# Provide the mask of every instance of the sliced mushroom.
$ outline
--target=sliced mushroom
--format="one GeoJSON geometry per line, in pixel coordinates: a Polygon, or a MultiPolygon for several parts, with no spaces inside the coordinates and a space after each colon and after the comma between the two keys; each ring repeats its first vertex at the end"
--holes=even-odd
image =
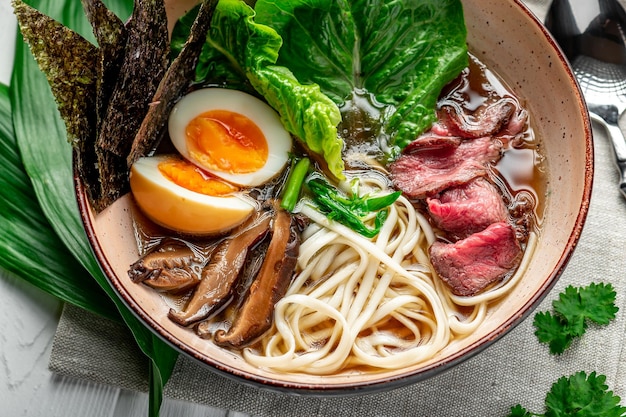
{"type": "Polygon", "coordinates": [[[206,261],[202,255],[188,244],[178,239],[168,238],[143,256],[136,262],[130,266],[128,274],[133,282],[141,282],[159,291],[176,293],[186,291],[199,284],[202,269],[206,261]]]}
{"type": "MultiPolygon", "coordinates": [[[[249,252],[244,266],[236,283],[232,289],[232,301],[228,301],[228,307],[219,313],[219,321],[224,321],[230,323],[234,320],[236,312],[240,310],[243,304],[251,286],[259,272],[266,255],[269,244],[269,239],[265,239],[254,246],[249,252]]],[[[213,334],[217,329],[215,321],[210,317],[205,320],[201,321],[194,326],[195,331],[198,336],[204,339],[213,339],[213,334]]]]}
{"type": "Polygon", "coordinates": [[[172,309],[168,313],[169,318],[180,325],[187,326],[204,319],[230,299],[233,287],[236,282],[245,263],[248,250],[268,233],[271,220],[271,213],[263,212],[251,218],[232,235],[222,241],[214,251],[209,262],[202,271],[201,281],[191,298],[183,310],[179,311],[172,309]]]}
{"type": "Polygon", "coordinates": [[[222,346],[240,348],[253,342],[267,330],[271,327],[275,303],[279,301],[284,295],[295,269],[300,243],[295,221],[290,214],[283,210],[277,210],[272,227],[272,238],[265,258],[257,277],[251,286],[243,305],[228,332],[219,329],[215,334],[215,342],[222,346]]]}

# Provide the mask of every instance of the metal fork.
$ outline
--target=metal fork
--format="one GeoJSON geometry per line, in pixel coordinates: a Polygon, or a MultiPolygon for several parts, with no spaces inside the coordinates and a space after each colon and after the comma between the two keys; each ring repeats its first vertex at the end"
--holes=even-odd
{"type": "Polygon", "coordinates": [[[626,140],[618,124],[619,119],[626,109],[626,12],[616,0],[554,0],[549,10],[545,23],[548,28],[565,53],[570,62],[587,103],[591,119],[605,128],[613,146],[616,164],[620,172],[620,191],[626,198],[626,140]]]}

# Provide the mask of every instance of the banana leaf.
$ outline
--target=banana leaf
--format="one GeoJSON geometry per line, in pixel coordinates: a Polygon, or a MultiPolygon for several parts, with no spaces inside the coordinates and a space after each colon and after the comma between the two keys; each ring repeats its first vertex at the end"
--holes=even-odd
{"type": "MultiPolygon", "coordinates": [[[[158,416],[164,385],[171,375],[178,353],[141,323],[117,295],[106,279],[94,257],[81,224],[74,193],[72,169],[72,149],[66,135],[65,126],[61,120],[45,77],[40,71],[28,48],[18,34],[14,67],[10,93],[15,133],[24,166],[31,180],[39,204],[45,216],[65,246],[103,289],[115,304],[142,351],[151,359],[149,416],[158,416]]],[[[79,33],[92,41],[91,28],[84,15],[81,4],[78,0],[32,0],[29,4],[79,33]]],[[[109,7],[124,19],[129,15],[132,8],[132,1],[124,0],[107,1],[109,7]]]]}

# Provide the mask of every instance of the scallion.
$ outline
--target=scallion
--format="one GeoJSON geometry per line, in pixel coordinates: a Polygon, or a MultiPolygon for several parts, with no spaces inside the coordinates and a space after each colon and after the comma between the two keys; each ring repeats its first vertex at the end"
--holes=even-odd
{"type": "Polygon", "coordinates": [[[400,195],[400,191],[381,196],[372,197],[368,195],[359,195],[358,188],[358,181],[352,182],[350,196],[332,186],[320,173],[313,173],[306,179],[305,183],[311,192],[313,200],[327,217],[341,223],[362,235],[369,238],[373,238],[378,234],[388,215],[387,207],[395,202],[400,195]],[[374,227],[368,227],[363,220],[373,212],[377,212],[374,219],[374,227]]]}
{"type": "Polygon", "coordinates": [[[310,160],[305,157],[298,160],[294,163],[287,180],[284,190],[281,202],[281,207],[292,213],[299,198],[302,187],[302,185],[310,167],[310,160]]]}

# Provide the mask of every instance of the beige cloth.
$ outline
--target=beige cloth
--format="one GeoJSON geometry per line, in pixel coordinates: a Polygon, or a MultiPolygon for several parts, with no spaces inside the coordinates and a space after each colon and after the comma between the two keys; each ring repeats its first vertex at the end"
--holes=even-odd
{"type": "MultiPolygon", "coordinates": [[[[544,412],[544,396],[559,377],[570,375],[578,371],[597,372],[607,376],[607,383],[612,390],[626,400],[626,350],[622,349],[626,341],[626,254],[623,249],[626,238],[626,201],[617,190],[617,174],[606,135],[601,127],[594,126],[596,161],[593,194],[588,218],[577,249],[562,277],[536,311],[550,310],[552,302],[567,285],[582,286],[592,282],[610,282],[617,290],[617,303],[620,308],[617,319],[605,327],[591,326],[584,337],[576,341],[570,349],[561,356],[550,355],[546,346],[539,343],[533,333],[532,316],[485,351],[444,373],[425,381],[383,393],[343,397],[321,398],[283,394],[251,387],[219,375],[189,358],[181,356],[171,379],[165,389],[166,397],[199,403],[258,416],[429,416],[466,417],[505,416],[517,402],[536,413],[544,412]]],[[[49,368],[57,373],[137,390],[147,390],[147,362],[132,340],[129,332],[123,326],[89,314],[74,307],[66,306],[55,337],[49,368]]],[[[532,10],[543,20],[548,1],[528,0],[532,10]]]]}

